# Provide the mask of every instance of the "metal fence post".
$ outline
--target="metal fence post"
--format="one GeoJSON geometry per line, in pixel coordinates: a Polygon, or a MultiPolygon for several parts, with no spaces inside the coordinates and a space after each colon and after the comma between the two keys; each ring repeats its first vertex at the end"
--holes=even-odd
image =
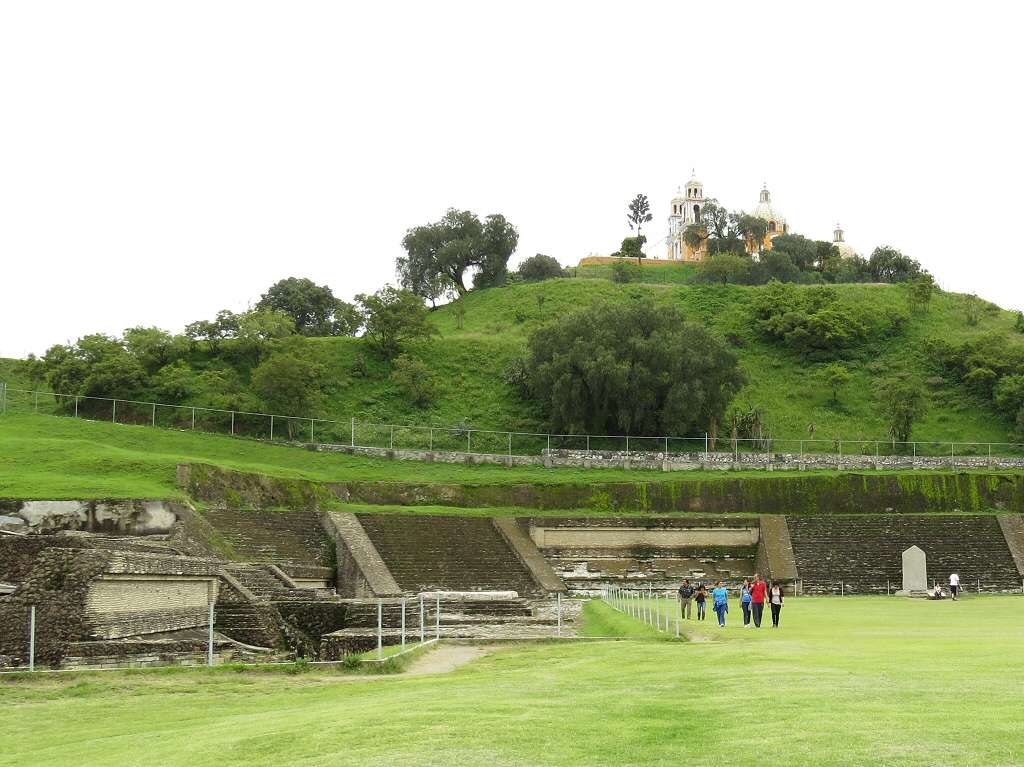
{"type": "Polygon", "coordinates": [[[431,426],[429,429],[429,441],[428,445],[429,445],[428,449],[433,452],[433,429],[431,426]]]}
{"type": "Polygon", "coordinates": [[[394,449],[394,428],[393,424],[390,428],[389,449],[394,449]]]}
{"type": "Polygon", "coordinates": [[[35,663],[35,643],[36,621],[36,608],[33,604],[30,608],[29,652],[29,671],[34,671],[35,663]]]}
{"type": "Polygon", "coordinates": [[[156,425],[156,405],[155,402],[152,406],[152,411],[151,424],[154,428],[156,425]]]}
{"type": "Polygon", "coordinates": [[[74,402],[74,417],[78,418],[78,399],[79,399],[76,395],[74,402]]]}
{"type": "Polygon", "coordinates": [[[841,596],[845,596],[845,586],[844,581],[841,581],[841,596]]]}
{"type": "Polygon", "coordinates": [[[707,463],[709,456],[709,436],[707,432],[705,432],[704,441],[705,452],[704,450],[705,457],[704,459],[707,463]]]}
{"type": "Polygon", "coordinates": [[[112,415],[112,422],[116,422],[116,406],[117,400],[115,399],[113,400],[112,415]]]}
{"type": "Polygon", "coordinates": [[[549,454],[551,450],[551,435],[547,433],[547,450],[549,454]]]}
{"type": "Polygon", "coordinates": [[[33,409],[34,413],[38,414],[38,391],[35,391],[33,398],[33,409]]]}
{"type": "Polygon", "coordinates": [[[435,639],[440,640],[440,591],[436,595],[435,629],[435,639]]]}
{"type": "Polygon", "coordinates": [[[471,447],[471,430],[467,430],[467,453],[471,453],[472,452],[471,447]]]}
{"type": "Polygon", "coordinates": [[[350,446],[355,447],[354,433],[355,435],[355,421],[354,416],[351,420],[351,433],[350,446]]]}
{"type": "Polygon", "coordinates": [[[406,643],[406,598],[403,597],[401,601],[401,646],[404,650],[406,643]]]}
{"type": "Polygon", "coordinates": [[[230,413],[230,433],[233,437],[235,430],[235,411],[231,410],[230,413]]]}
{"type": "Polygon", "coordinates": [[[273,441],[274,437],[274,416],[275,415],[271,414],[270,419],[270,441],[273,441]]]}
{"type": "Polygon", "coordinates": [[[191,407],[191,429],[194,430],[195,428],[195,411],[196,411],[195,407],[191,407]]]}
{"type": "Polygon", "coordinates": [[[512,452],[512,434],[510,431],[508,434],[508,454],[511,458],[512,452]]]}
{"type": "Polygon", "coordinates": [[[840,439],[838,442],[838,461],[837,468],[841,471],[842,465],[842,442],[840,439]]]}
{"type": "Polygon", "coordinates": [[[377,650],[378,658],[382,658],[382,651],[383,645],[382,641],[383,621],[382,599],[377,599],[377,650]]]}
{"type": "Polygon", "coordinates": [[[419,613],[420,619],[419,623],[420,631],[420,643],[422,644],[425,640],[425,608],[423,594],[419,593],[419,613]]]}
{"type": "Polygon", "coordinates": [[[314,420],[315,419],[310,419],[311,430],[310,433],[310,440],[311,444],[315,444],[314,420]]]}
{"type": "Polygon", "coordinates": [[[210,601],[208,608],[208,626],[207,649],[207,666],[214,666],[214,622],[215,618],[214,609],[214,602],[210,601]]]}
{"type": "Polygon", "coordinates": [[[561,592],[556,592],[557,612],[557,636],[561,638],[562,632],[562,615],[561,596],[561,592]]]}

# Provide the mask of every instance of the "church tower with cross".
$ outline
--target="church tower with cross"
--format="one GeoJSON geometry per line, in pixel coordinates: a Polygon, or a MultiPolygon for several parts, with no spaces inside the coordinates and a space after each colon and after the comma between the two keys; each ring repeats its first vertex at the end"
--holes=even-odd
{"type": "Polygon", "coordinates": [[[683,234],[688,226],[700,222],[700,213],[705,203],[702,183],[697,178],[693,170],[690,179],[683,189],[679,189],[671,202],[671,211],[668,219],[667,258],[671,260],[694,261],[703,260],[707,248],[703,242],[695,248],[684,242],[683,234]]]}

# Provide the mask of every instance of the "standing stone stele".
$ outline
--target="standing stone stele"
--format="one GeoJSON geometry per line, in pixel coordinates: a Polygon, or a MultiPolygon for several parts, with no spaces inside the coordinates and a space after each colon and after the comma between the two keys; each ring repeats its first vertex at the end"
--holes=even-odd
{"type": "Polygon", "coordinates": [[[905,550],[902,554],[903,587],[900,593],[906,595],[917,595],[926,594],[928,588],[927,581],[926,553],[916,545],[905,550]]]}

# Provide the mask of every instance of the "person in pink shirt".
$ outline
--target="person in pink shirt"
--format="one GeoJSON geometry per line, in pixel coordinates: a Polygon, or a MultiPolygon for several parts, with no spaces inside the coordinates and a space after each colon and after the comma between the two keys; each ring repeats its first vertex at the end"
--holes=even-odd
{"type": "Polygon", "coordinates": [[[759,574],[755,574],[751,590],[751,605],[755,627],[760,629],[768,588],[767,583],[760,578],[759,574]]]}

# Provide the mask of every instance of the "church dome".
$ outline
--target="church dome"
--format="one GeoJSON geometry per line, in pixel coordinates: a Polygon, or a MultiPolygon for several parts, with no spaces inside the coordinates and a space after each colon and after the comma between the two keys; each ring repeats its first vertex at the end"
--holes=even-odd
{"type": "Polygon", "coordinates": [[[834,232],[833,246],[837,248],[840,258],[849,258],[858,255],[855,249],[844,240],[844,232],[839,223],[837,223],[834,232]]]}
{"type": "Polygon", "coordinates": [[[766,186],[761,190],[759,202],[751,214],[757,217],[776,224],[776,231],[781,231],[785,230],[786,218],[778,209],[774,208],[771,202],[770,193],[766,186]]]}

